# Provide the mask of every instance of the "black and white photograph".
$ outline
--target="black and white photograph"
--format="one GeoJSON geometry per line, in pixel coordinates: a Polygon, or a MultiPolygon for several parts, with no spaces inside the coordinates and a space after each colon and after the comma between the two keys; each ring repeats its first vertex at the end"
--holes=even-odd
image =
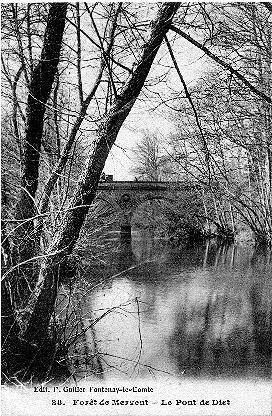
{"type": "Polygon", "coordinates": [[[270,416],[272,409],[271,389],[272,333],[272,2],[108,2],[2,1],[1,6],[1,380],[2,416],[270,416]]]}

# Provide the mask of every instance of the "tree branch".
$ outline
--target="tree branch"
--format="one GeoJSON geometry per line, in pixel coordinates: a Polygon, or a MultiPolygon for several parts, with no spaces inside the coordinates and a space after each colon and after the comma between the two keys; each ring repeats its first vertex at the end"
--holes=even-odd
{"type": "Polygon", "coordinates": [[[80,27],[81,27],[80,20],[80,16],[79,3],[76,3],[76,10],[77,30],[77,65],[78,83],[78,87],[80,103],[82,106],[83,102],[83,90],[82,83],[81,64],[81,46],[80,27]]]}
{"type": "Polygon", "coordinates": [[[184,32],[180,29],[175,27],[176,26],[171,25],[170,29],[180,35],[185,39],[195,46],[200,49],[208,56],[233,74],[256,95],[258,96],[270,104],[272,103],[271,97],[270,97],[263,92],[259,90],[250,83],[239,71],[235,69],[229,64],[225,62],[220,58],[213,53],[206,47],[194,39],[189,35],[184,32]]]}
{"type": "MultiPolygon", "coordinates": [[[[129,68],[123,64],[119,62],[111,56],[109,54],[109,58],[118,66],[125,70],[131,74],[132,73],[132,69],[129,68]]],[[[80,28],[80,32],[94,45],[99,49],[101,49],[99,44],[92,39],[82,28],[80,28]]],[[[68,18],[66,16],[66,20],[72,25],[77,28],[77,25],[72,21],[68,18]]]]}
{"type": "Polygon", "coordinates": [[[163,39],[180,4],[175,2],[165,3],[161,6],[157,17],[152,26],[150,37],[143,48],[142,58],[132,75],[109,111],[105,116],[98,127],[97,136],[89,155],[84,171],[79,179],[73,200],[70,206],[76,208],[64,217],[61,228],[53,240],[48,251],[56,253],[45,260],[41,266],[38,282],[29,300],[26,310],[28,321],[21,333],[22,338],[30,342],[39,344],[46,335],[49,321],[53,310],[59,283],[59,267],[65,256],[71,252],[79,236],[80,231],[88,212],[88,208],[82,208],[81,204],[90,205],[95,198],[99,179],[110,150],[116,139],[118,133],[141,91],[163,39]]]}
{"type": "Polygon", "coordinates": [[[181,73],[176,60],[170,44],[167,38],[167,36],[165,36],[165,40],[171,57],[172,61],[177,72],[184,89],[187,100],[188,99],[193,111],[197,126],[199,130],[202,139],[206,165],[207,166],[209,182],[209,184],[211,180],[210,159],[210,154],[205,136],[204,135],[199,119],[196,109],[188,89],[184,79],[181,73]]]}

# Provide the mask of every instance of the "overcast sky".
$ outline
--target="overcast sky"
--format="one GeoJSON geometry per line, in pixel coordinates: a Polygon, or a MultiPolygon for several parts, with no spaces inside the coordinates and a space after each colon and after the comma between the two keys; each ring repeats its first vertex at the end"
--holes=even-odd
{"type": "MultiPolygon", "coordinates": [[[[133,150],[142,136],[141,130],[148,130],[156,133],[159,135],[166,135],[172,130],[174,130],[174,125],[169,121],[168,117],[167,108],[160,106],[156,111],[148,110],[148,105],[152,105],[152,102],[144,104],[144,103],[137,101],[119,134],[116,143],[111,152],[108,158],[104,169],[105,173],[114,175],[114,180],[133,180],[135,175],[131,171],[134,157],[133,150]]],[[[185,40],[175,41],[175,54],[181,71],[187,85],[194,84],[201,75],[206,68],[207,70],[206,60],[202,52],[185,40]],[[177,49],[179,52],[177,55],[177,49]]],[[[169,83],[174,90],[183,92],[180,80],[177,76],[176,72],[172,69],[169,83]]],[[[163,62],[172,65],[169,56],[163,49],[160,53],[165,55],[163,62]]],[[[169,94],[170,90],[164,85],[159,87],[164,94],[169,94]]],[[[154,64],[150,75],[153,76],[154,64]]]]}

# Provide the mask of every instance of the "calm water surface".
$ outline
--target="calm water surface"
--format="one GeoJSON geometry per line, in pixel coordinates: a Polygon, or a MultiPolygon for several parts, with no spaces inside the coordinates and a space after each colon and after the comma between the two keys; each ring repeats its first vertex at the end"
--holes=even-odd
{"type": "Polygon", "coordinates": [[[272,257],[269,251],[231,246],[223,247],[211,242],[198,245],[173,248],[165,242],[157,240],[143,234],[133,233],[132,242],[120,242],[116,233],[111,233],[107,241],[112,251],[109,265],[104,267],[98,272],[90,272],[88,278],[91,290],[85,290],[81,306],[81,315],[84,328],[95,322],[92,329],[86,332],[85,346],[90,351],[99,350],[100,363],[105,378],[118,377],[122,379],[138,377],[175,377],[256,378],[266,379],[270,377],[271,367],[271,297],[272,257]]]}

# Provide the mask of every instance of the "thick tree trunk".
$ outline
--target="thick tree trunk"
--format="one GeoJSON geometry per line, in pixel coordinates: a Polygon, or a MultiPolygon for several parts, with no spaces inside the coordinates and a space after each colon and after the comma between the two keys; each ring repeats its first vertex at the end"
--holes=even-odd
{"type": "MultiPolygon", "coordinates": [[[[81,99],[81,107],[77,118],[72,128],[68,139],[62,151],[50,177],[49,178],[44,187],[43,194],[39,206],[39,211],[42,215],[47,211],[51,195],[57,182],[65,167],[72,147],[74,143],[81,125],[85,118],[90,103],[95,96],[97,90],[100,84],[106,64],[105,58],[102,55],[100,66],[92,88],[85,100],[81,99]]],[[[109,37],[110,41],[106,50],[105,55],[108,56],[113,46],[114,40],[114,36],[117,24],[117,19],[120,11],[120,7],[119,5],[113,19],[112,24],[109,30],[109,37]]],[[[43,226],[43,218],[41,217],[38,222],[35,232],[35,238],[37,242],[39,242],[43,226]]],[[[80,91],[82,88],[81,77],[79,77],[80,91]]],[[[79,33],[78,29],[77,36],[79,33]]]]}
{"type": "MultiPolygon", "coordinates": [[[[50,94],[59,61],[66,16],[67,3],[55,3],[50,6],[40,60],[32,75],[29,85],[29,92],[27,100],[27,124],[23,146],[22,175],[21,188],[15,214],[18,220],[30,219],[35,213],[35,204],[34,200],[38,182],[39,163],[45,106],[50,94]]],[[[21,345],[18,340],[19,327],[15,317],[15,311],[22,300],[26,298],[29,292],[29,286],[25,279],[32,278],[32,269],[27,267],[21,267],[2,280],[2,322],[3,328],[2,341],[5,360],[9,369],[14,367],[25,355],[23,351],[20,352],[21,345]]],[[[34,240],[30,238],[33,227],[32,221],[23,222],[18,228],[14,239],[15,247],[6,267],[11,267],[32,257],[35,249],[34,240]]],[[[10,250],[4,250],[5,257],[10,250]]],[[[4,241],[8,244],[7,237],[4,241]]]]}
{"type": "Polygon", "coordinates": [[[20,337],[29,342],[38,344],[42,339],[46,338],[48,326],[53,309],[58,287],[60,267],[62,261],[66,255],[70,254],[78,238],[82,226],[88,212],[89,207],[95,197],[99,179],[109,152],[115,141],[118,133],[141,91],[152,64],[165,35],[169,29],[174,15],[179,7],[179,3],[165,3],[161,7],[156,20],[153,22],[150,37],[148,41],[143,48],[142,58],[129,80],[98,127],[96,139],[82,175],[78,183],[74,197],[71,203],[71,208],[65,216],[60,230],[51,244],[48,255],[41,267],[39,280],[25,310],[25,325],[20,337]]]}
{"type": "MultiPolygon", "coordinates": [[[[43,121],[45,110],[45,105],[49,98],[57,68],[59,61],[64,30],[67,7],[67,3],[52,3],[49,10],[48,18],[40,60],[34,71],[30,82],[26,113],[27,117],[27,122],[25,136],[23,146],[22,175],[20,195],[17,203],[15,215],[17,219],[26,219],[30,218],[36,214],[35,204],[34,200],[38,184],[40,152],[43,129],[43,121]]],[[[34,239],[29,238],[33,229],[33,225],[32,221],[28,221],[22,226],[18,228],[16,238],[22,241],[19,254],[19,261],[23,261],[29,258],[33,255],[34,239]]]]}

